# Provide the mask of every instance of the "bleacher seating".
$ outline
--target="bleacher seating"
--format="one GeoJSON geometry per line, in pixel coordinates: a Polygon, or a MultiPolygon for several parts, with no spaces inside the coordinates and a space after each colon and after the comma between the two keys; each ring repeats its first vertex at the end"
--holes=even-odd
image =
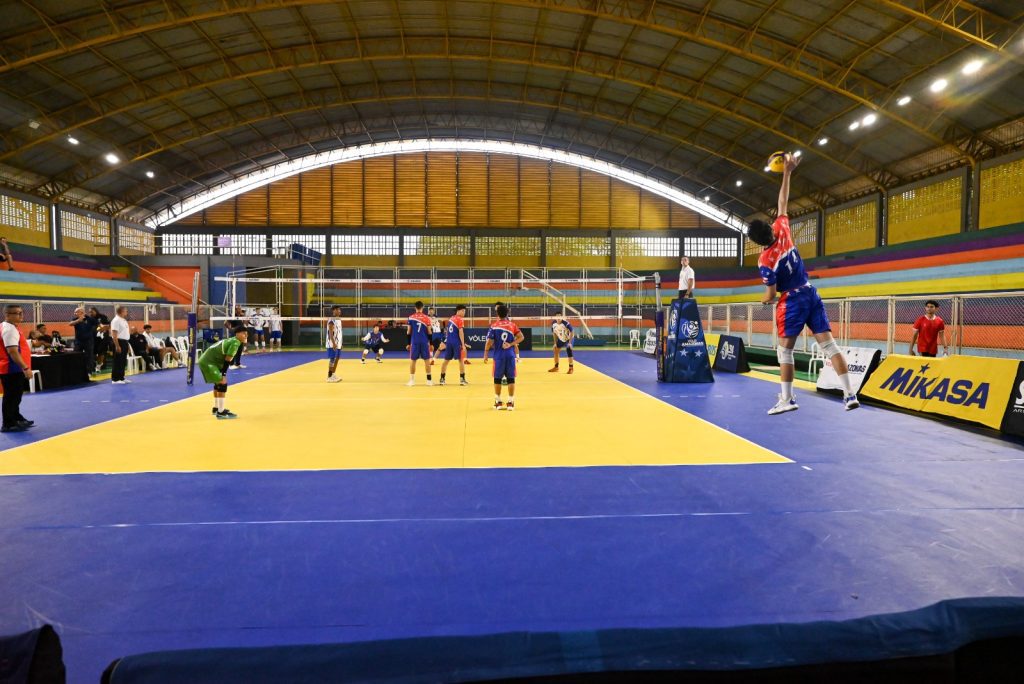
{"type": "Polygon", "coordinates": [[[16,271],[10,271],[0,266],[0,298],[88,301],[93,302],[152,302],[167,301],[158,293],[147,289],[144,283],[128,280],[125,276],[110,269],[95,259],[88,256],[17,244],[11,244],[16,271]]]}
{"type": "MultiPolygon", "coordinates": [[[[813,283],[824,299],[847,297],[880,297],[896,295],[929,295],[1024,290],[1024,225],[1009,228],[967,233],[850,254],[804,260],[813,283]]],[[[700,273],[696,295],[702,304],[719,304],[757,301],[764,291],[753,265],[739,269],[700,273]]]]}

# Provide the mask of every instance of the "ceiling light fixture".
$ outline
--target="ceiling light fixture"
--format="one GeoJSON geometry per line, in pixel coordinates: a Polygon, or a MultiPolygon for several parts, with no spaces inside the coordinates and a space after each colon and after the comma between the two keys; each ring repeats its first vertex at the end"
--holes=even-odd
{"type": "Polygon", "coordinates": [[[152,171],[146,171],[145,175],[146,175],[147,178],[152,179],[155,177],[155,173],[152,171]]]}
{"type": "Polygon", "coordinates": [[[908,95],[904,95],[898,99],[896,104],[901,107],[906,105],[911,102],[912,98],[908,95]]]}
{"type": "Polygon", "coordinates": [[[817,142],[818,146],[823,146],[827,144],[829,142],[829,138],[825,137],[821,137],[817,142]]]}
{"type": "Polygon", "coordinates": [[[111,165],[118,164],[120,161],[119,157],[113,153],[109,153],[104,156],[105,161],[111,165]]]}
{"type": "Polygon", "coordinates": [[[800,158],[798,157],[802,156],[802,150],[797,150],[793,152],[793,156],[796,158],[800,158]]]}
{"type": "Polygon", "coordinates": [[[737,188],[738,187],[741,187],[743,183],[743,181],[741,180],[737,180],[735,184],[737,188]]]}
{"type": "Polygon", "coordinates": [[[941,92],[943,90],[948,86],[948,80],[941,78],[932,83],[930,86],[930,90],[935,93],[941,92]]]}
{"type": "Polygon", "coordinates": [[[877,114],[871,113],[867,115],[862,119],[862,125],[869,126],[875,123],[877,119],[877,114]]]}
{"type": "Polygon", "coordinates": [[[849,131],[853,131],[857,130],[860,126],[860,122],[858,121],[853,121],[849,126],[849,131]]]}
{"type": "Polygon", "coordinates": [[[707,202],[711,201],[710,200],[710,196],[709,195],[705,195],[704,197],[704,201],[707,202]]]}
{"type": "Polygon", "coordinates": [[[34,120],[30,120],[28,124],[31,129],[34,130],[38,129],[40,127],[40,123],[34,120]]]}
{"type": "Polygon", "coordinates": [[[68,144],[69,143],[73,145],[77,145],[79,144],[79,140],[72,136],[67,137],[68,144]]]}
{"type": "Polygon", "coordinates": [[[970,75],[974,74],[980,70],[984,64],[983,60],[973,60],[964,65],[961,73],[965,75],[970,75]]]}

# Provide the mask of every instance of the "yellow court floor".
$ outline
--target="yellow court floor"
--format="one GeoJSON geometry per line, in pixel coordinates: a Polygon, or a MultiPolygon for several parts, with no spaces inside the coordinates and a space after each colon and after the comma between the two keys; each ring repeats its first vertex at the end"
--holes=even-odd
{"type": "Polygon", "coordinates": [[[459,386],[457,366],[449,367],[449,385],[427,387],[421,366],[415,387],[407,387],[408,362],[391,358],[382,364],[343,360],[339,369],[343,382],[325,383],[326,361],[311,362],[230,386],[226,405],[241,416],[235,420],[216,420],[211,414],[212,394],[199,395],[10,450],[0,460],[0,475],[31,474],[423,468],[465,468],[768,463],[789,462],[786,458],[578,363],[574,375],[548,373],[549,359],[524,359],[520,363],[516,412],[494,411],[490,368],[477,361],[466,370],[470,386],[459,386]]]}

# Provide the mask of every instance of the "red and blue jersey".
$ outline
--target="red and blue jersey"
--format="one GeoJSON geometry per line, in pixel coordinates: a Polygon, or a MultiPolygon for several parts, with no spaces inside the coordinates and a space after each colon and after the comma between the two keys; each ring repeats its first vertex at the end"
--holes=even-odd
{"type": "Polygon", "coordinates": [[[761,252],[758,262],[759,271],[765,286],[775,285],[778,292],[785,292],[805,286],[810,281],[799,253],[793,242],[787,216],[779,216],[772,225],[775,242],[761,252]]]}
{"type": "Polygon", "coordinates": [[[460,345],[461,343],[459,332],[464,326],[464,319],[460,316],[456,314],[449,318],[445,329],[446,331],[446,345],[449,346],[460,345]]]}
{"type": "Polygon", "coordinates": [[[421,312],[417,312],[410,315],[408,320],[410,344],[421,344],[425,345],[429,344],[431,323],[430,317],[421,312]]]}
{"type": "Polygon", "coordinates": [[[493,341],[493,356],[494,360],[515,358],[515,348],[511,345],[508,349],[504,348],[504,342],[513,345],[520,330],[515,323],[507,319],[501,319],[492,324],[487,334],[487,338],[493,341]]]}

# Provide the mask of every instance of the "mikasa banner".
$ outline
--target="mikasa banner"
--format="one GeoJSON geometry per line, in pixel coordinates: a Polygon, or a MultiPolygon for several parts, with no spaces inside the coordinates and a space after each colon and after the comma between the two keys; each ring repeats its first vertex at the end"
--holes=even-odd
{"type": "Polygon", "coordinates": [[[908,409],[944,415],[985,425],[997,429],[1001,426],[1020,363],[1015,360],[968,356],[957,356],[934,358],[898,355],[891,355],[886,358],[871,376],[862,391],[863,395],[908,409]]]}
{"type": "MultiPolygon", "coordinates": [[[[846,360],[852,388],[855,393],[859,393],[866,379],[877,366],[881,354],[879,350],[871,348],[849,347],[843,347],[841,350],[846,360]]],[[[830,358],[826,358],[817,379],[816,388],[822,390],[844,390],[832,365],[830,358]]]]}

